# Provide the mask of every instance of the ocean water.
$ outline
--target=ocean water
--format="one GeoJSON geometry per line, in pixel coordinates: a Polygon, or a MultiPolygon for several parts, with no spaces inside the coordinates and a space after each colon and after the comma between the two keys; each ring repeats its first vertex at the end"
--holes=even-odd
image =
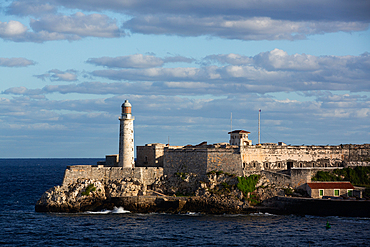
{"type": "Polygon", "coordinates": [[[0,159],[0,246],[7,246],[370,246],[370,218],[330,217],[321,217],[288,215],[284,216],[264,214],[242,215],[205,215],[194,212],[183,215],[159,214],[139,214],[131,213],[121,208],[110,211],[106,210],[101,212],[88,212],[76,214],[46,213],[36,213],[33,208],[36,202],[46,190],[61,183],[66,166],[73,164],[95,164],[98,159],[0,159]],[[327,230],[325,226],[328,220],[332,228],[327,230]]]}

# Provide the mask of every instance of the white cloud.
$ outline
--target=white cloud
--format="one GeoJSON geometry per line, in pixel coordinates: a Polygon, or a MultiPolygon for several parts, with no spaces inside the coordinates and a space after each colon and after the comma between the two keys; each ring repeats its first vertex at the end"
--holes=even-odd
{"type": "Polygon", "coordinates": [[[11,20],[8,22],[1,22],[0,20],[0,37],[3,38],[7,39],[8,38],[10,39],[14,37],[15,38],[21,36],[25,34],[28,28],[21,23],[17,21],[11,20]]]}
{"type": "Polygon", "coordinates": [[[160,67],[167,63],[175,63],[180,62],[187,63],[191,63],[196,60],[181,56],[170,56],[163,58],[161,58],[151,55],[135,54],[133,55],[124,56],[116,57],[112,57],[90,58],[85,62],[101,66],[105,66],[109,68],[147,68],[160,67]]]}
{"type": "Polygon", "coordinates": [[[318,70],[320,67],[319,61],[320,59],[315,56],[303,54],[288,55],[288,53],[282,50],[278,49],[274,49],[273,51],[268,52],[264,52],[259,54],[253,58],[256,64],[260,65],[270,70],[318,70]]]}
{"type": "Polygon", "coordinates": [[[0,58],[0,66],[7,67],[25,67],[31,65],[35,65],[35,62],[31,60],[29,60],[25,58],[0,58]]]}
{"type": "Polygon", "coordinates": [[[52,81],[77,81],[77,72],[76,70],[72,70],[62,71],[55,69],[48,71],[48,73],[43,74],[39,75],[35,75],[35,77],[36,77],[43,80],[48,79],[52,81]]]}
{"type": "Polygon", "coordinates": [[[112,57],[91,58],[87,60],[87,63],[95,64],[96,65],[105,66],[111,68],[144,68],[159,67],[163,65],[164,64],[163,60],[154,56],[145,56],[141,54],[134,54],[136,55],[123,56],[111,58],[112,57]]]}

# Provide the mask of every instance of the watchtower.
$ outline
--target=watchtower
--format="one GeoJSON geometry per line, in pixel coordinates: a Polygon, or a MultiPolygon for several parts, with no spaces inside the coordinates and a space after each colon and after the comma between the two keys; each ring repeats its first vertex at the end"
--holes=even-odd
{"type": "Polygon", "coordinates": [[[243,130],[235,130],[227,133],[230,134],[230,142],[229,140],[230,145],[235,145],[239,146],[239,147],[252,145],[252,141],[248,139],[248,135],[250,132],[243,130]]]}
{"type": "Polygon", "coordinates": [[[133,122],[134,118],[131,113],[131,105],[127,99],[121,106],[122,110],[121,117],[119,118],[120,122],[120,126],[119,149],[119,166],[126,168],[134,168],[134,133],[133,122]]]}

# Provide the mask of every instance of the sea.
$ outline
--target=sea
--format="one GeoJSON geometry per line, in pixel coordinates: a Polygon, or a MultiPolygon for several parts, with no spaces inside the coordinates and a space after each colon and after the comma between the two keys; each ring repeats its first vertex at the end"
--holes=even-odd
{"type": "Polygon", "coordinates": [[[370,218],[333,217],[327,217],[287,215],[277,215],[258,213],[247,215],[209,215],[196,212],[190,212],[186,214],[144,214],[132,213],[122,208],[97,212],[89,212],[68,214],[64,213],[35,213],[35,203],[45,191],[54,186],[61,184],[66,166],[80,164],[95,164],[99,159],[0,159],[0,246],[7,246],[348,246],[370,246],[370,218]],[[330,230],[325,228],[327,221],[331,226],[330,230]]]}

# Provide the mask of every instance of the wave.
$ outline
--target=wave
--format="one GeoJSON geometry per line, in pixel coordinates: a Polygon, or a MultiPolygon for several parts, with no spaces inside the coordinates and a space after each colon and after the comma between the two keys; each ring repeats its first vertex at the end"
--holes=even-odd
{"type": "Polygon", "coordinates": [[[85,212],[88,214],[119,214],[130,213],[130,211],[126,210],[125,211],[123,207],[114,207],[113,210],[104,210],[96,212],[90,211],[85,212]]]}
{"type": "Polygon", "coordinates": [[[250,213],[249,216],[276,216],[278,215],[267,213],[269,212],[261,213],[263,212],[259,212],[257,213],[250,213]]]}

